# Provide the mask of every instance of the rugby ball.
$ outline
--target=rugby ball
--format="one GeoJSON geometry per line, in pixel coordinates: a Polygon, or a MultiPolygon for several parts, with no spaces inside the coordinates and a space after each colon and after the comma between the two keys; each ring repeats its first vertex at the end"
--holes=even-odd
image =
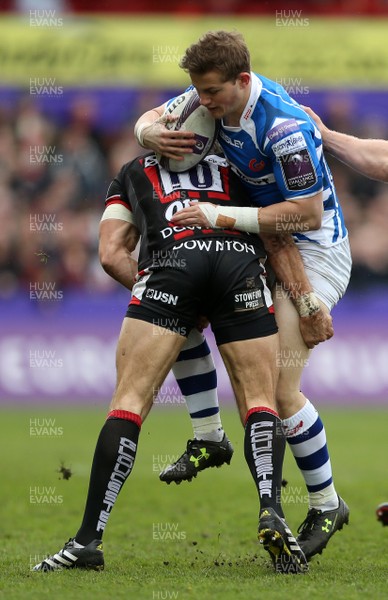
{"type": "Polygon", "coordinates": [[[376,509],[376,512],[377,520],[381,522],[383,526],[387,526],[388,524],[388,503],[384,502],[386,503],[379,504],[376,509]]]}
{"type": "Polygon", "coordinates": [[[196,142],[192,153],[186,154],[181,161],[165,157],[157,154],[158,162],[166,169],[175,172],[183,172],[193,167],[201,161],[210,151],[217,137],[219,126],[219,122],[214,119],[206,107],[201,106],[199,96],[194,88],[178,96],[170,102],[165,111],[163,116],[170,115],[179,118],[171,123],[166,123],[166,127],[171,130],[177,131],[183,129],[194,132],[196,142]]]}

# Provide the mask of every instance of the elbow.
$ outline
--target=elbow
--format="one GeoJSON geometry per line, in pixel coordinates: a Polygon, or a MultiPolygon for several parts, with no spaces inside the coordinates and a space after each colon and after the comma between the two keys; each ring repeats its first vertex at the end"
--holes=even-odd
{"type": "Polygon", "coordinates": [[[114,253],[107,248],[101,248],[100,246],[99,253],[99,257],[100,263],[105,272],[110,276],[112,272],[114,267],[114,253]]]}
{"type": "Polygon", "coordinates": [[[322,221],[323,211],[321,210],[314,210],[308,215],[305,221],[307,224],[308,230],[312,231],[314,230],[318,230],[320,229],[322,225],[322,221]]]}
{"type": "Polygon", "coordinates": [[[312,231],[314,230],[318,230],[321,228],[322,224],[322,217],[321,215],[317,216],[313,215],[308,221],[308,229],[312,231]]]}
{"type": "Polygon", "coordinates": [[[318,230],[322,227],[322,221],[324,209],[323,202],[323,196],[321,191],[320,193],[304,201],[303,206],[300,206],[301,210],[301,221],[305,230],[313,231],[318,230]]]}
{"type": "Polygon", "coordinates": [[[294,245],[295,243],[291,233],[287,232],[281,232],[283,233],[271,234],[264,234],[260,233],[260,236],[264,245],[266,251],[268,255],[273,255],[283,251],[283,250],[287,249],[290,245],[294,245]]]}

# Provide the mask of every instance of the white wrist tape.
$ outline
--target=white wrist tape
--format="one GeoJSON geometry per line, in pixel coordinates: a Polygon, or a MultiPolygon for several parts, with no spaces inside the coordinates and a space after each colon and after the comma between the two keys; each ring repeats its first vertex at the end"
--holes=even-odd
{"type": "Polygon", "coordinates": [[[138,126],[135,129],[134,133],[137,140],[140,145],[144,148],[144,129],[150,126],[152,124],[148,123],[143,123],[138,126]]]}
{"type": "Polygon", "coordinates": [[[212,228],[233,229],[253,233],[259,233],[260,229],[258,217],[259,209],[255,207],[234,207],[216,206],[209,203],[198,203],[199,208],[202,210],[212,228]]]}
{"type": "Polygon", "coordinates": [[[320,306],[319,301],[314,292],[308,292],[295,299],[295,305],[298,313],[300,317],[309,317],[314,315],[320,310],[320,306]]]}

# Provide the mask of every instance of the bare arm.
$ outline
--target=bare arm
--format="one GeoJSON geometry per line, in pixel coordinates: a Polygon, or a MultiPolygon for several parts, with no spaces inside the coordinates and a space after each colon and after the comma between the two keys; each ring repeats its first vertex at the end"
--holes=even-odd
{"type": "Polygon", "coordinates": [[[261,235],[268,255],[268,260],[280,285],[287,291],[300,317],[299,321],[300,331],[306,346],[311,349],[319,343],[331,338],[334,333],[331,316],[327,311],[323,310],[313,291],[312,287],[305,272],[304,266],[298,249],[291,235],[285,234],[279,236],[273,235],[261,235]]]}
{"type": "Polygon", "coordinates": [[[162,117],[167,104],[163,104],[143,114],[136,123],[134,129],[135,136],[142,147],[150,149],[169,158],[179,160],[183,160],[183,154],[191,153],[193,144],[195,146],[194,133],[182,130],[176,131],[171,131],[166,127],[166,123],[173,121],[173,117],[162,117]]]}
{"type": "Polygon", "coordinates": [[[388,141],[375,139],[362,139],[327,129],[327,134],[323,135],[324,145],[327,151],[346,164],[367,177],[388,183],[388,141]]]}
{"type": "Polygon", "coordinates": [[[308,107],[303,107],[306,112],[314,119],[321,133],[325,150],[352,168],[369,178],[383,181],[388,183],[388,141],[379,139],[364,139],[331,130],[325,125],[317,114],[308,107]]]}
{"type": "Polygon", "coordinates": [[[298,232],[305,232],[311,230],[317,230],[321,227],[323,211],[323,193],[321,192],[309,198],[296,199],[275,204],[270,205],[257,210],[257,218],[259,225],[260,232],[267,233],[274,233],[279,234],[285,232],[293,233],[298,232]]]}
{"type": "Polygon", "coordinates": [[[99,256],[101,264],[105,271],[113,278],[125,287],[131,290],[134,282],[134,278],[137,273],[138,268],[137,261],[131,255],[135,248],[140,235],[136,227],[129,222],[117,219],[107,219],[100,222],[99,237],[99,256]]]}
{"type": "Polygon", "coordinates": [[[205,203],[193,203],[190,207],[182,209],[173,215],[170,221],[181,226],[192,226],[196,225],[204,227],[236,229],[253,233],[268,233],[279,234],[285,232],[293,233],[297,232],[301,233],[321,228],[323,209],[323,194],[320,192],[309,198],[303,198],[299,200],[286,201],[260,208],[233,206],[227,207],[205,203]]]}

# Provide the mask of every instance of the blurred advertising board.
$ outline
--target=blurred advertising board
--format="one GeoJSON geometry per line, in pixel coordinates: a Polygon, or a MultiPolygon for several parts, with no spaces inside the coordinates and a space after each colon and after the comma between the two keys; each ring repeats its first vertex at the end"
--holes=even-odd
{"type": "Polygon", "coordinates": [[[279,79],[281,84],[291,77],[298,86],[328,86],[349,85],[382,87],[388,84],[388,46],[386,42],[387,23],[385,18],[323,18],[301,11],[274,10],[271,16],[250,16],[185,17],[169,14],[156,17],[138,16],[94,16],[62,14],[54,10],[35,9],[22,17],[4,16],[0,18],[0,56],[2,85],[27,86],[32,78],[36,89],[52,86],[89,85],[157,86],[162,87],[187,85],[188,77],[178,66],[185,49],[209,29],[236,29],[243,33],[251,52],[253,69],[272,79],[279,79]]]}
{"type": "MultiPolygon", "coordinates": [[[[0,317],[0,404],[7,405],[47,403],[64,404],[109,404],[115,384],[115,348],[128,298],[124,291],[119,294],[105,297],[63,295],[61,302],[49,301],[39,304],[18,298],[11,303],[1,302],[0,317]]],[[[387,291],[379,297],[346,297],[334,311],[335,337],[315,349],[305,365],[303,380],[303,391],[308,397],[322,405],[386,405],[388,397],[388,338],[387,291]]],[[[233,403],[233,394],[211,331],[207,330],[206,335],[213,352],[218,374],[218,387],[221,403],[233,403]]],[[[157,400],[160,404],[173,405],[183,403],[177,384],[170,373],[157,400]]],[[[275,356],[278,364],[297,365],[301,358],[285,353],[275,356]]]]}

